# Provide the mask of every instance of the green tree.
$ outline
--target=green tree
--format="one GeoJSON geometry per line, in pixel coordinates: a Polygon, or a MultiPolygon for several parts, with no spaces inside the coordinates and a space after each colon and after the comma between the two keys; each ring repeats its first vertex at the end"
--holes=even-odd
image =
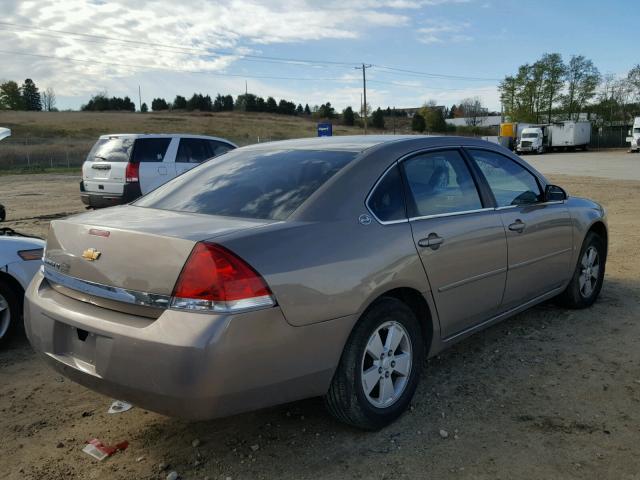
{"type": "Polygon", "coordinates": [[[566,81],[566,94],[563,98],[563,107],[568,118],[572,119],[580,113],[589,100],[595,96],[597,88],[601,79],[600,73],[591,60],[587,59],[581,55],[577,56],[573,55],[568,64],[565,77],[566,81]]]}
{"type": "Polygon", "coordinates": [[[327,104],[322,104],[318,109],[318,117],[323,118],[331,119],[335,117],[336,116],[334,107],[332,107],[330,102],[325,103],[327,104]]]}
{"type": "Polygon", "coordinates": [[[371,116],[371,123],[373,127],[380,129],[384,129],[385,124],[384,113],[379,106],[378,109],[374,111],[372,115],[371,116]]]}
{"type": "Polygon", "coordinates": [[[183,110],[187,108],[187,102],[186,98],[180,95],[176,95],[176,96],[172,104],[172,108],[178,110],[183,110]]]}
{"type": "Polygon", "coordinates": [[[298,104],[296,108],[296,115],[302,115],[304,112],[304,110],[301,104],[298,104]]]}
{"type": "Polygon", "coordinates": [[[420,132],[424,132],[426,128],[426,125],[424,117],[419,113],[415,113],[413,116],[411,124],[411,129],[414,131],[420,132]]]}
{"type": "Polygon", "coordinates": [[[566,74],[566,68],[559,53],[552,53],[550,54],[544,54],[540,61],[544,70],[542,91],[543,103],[546,108],[547,114],[547,122],[551,124],[552,118],[552,111],[555,103],[559,100],[564,84],[564,78],[566,74]]]}
{"type": "Polygon", "coordinates": [[[442,107],[438,106],[435,101],[431,100],[426,103],[422,108],[420,113],[424,120],[427,131],[436,132],[445,132],[447,129],[447,125],[444,117],[444,113],[442,107]]]}
{"type": "Polygon", "coordinates": [[[7,81],[7,82],[0,84],[0,108],[12,110],[23,110],[23,99],[18,84],[14,81],[7,81]]]}
{"type": "Polygon", "coordinates": [[[168,110],[169,106],[167,102],[162,98],[154,98],[151,103],[151,107],[153,111],[159,111],[168,110]]]}
{"type": "Polygon", "coordinates": [[[30,111],[41,111],[42,109],[41,97],[38,89],[32,79],[26,78],[21,88],[24,109],[30,111]]]}
{"type": "Polygon", "coordinates": [[[343,124],[347,126],[353,126],[355,123],[355,116],[353,110],[351,106],[348,106],[343,110],[342,115],[343,124]]]}
{"type": "Polygon", "coordinates": [[[142,113],[146,113],[148,112],[148,108],[147,104],[143,102],[141,106],[141,111],[142,113]]]}
{"type": "Polygon", "coordinates": [[[267,98],[265,106],[265,111],[269,113],[276,113],[278,109],[278,106],[276,100],[272,97],[271,96],[267,98]]]}
{"type": "Polygon", "coordinates": [[[307,103],[304,108],[304,114],[307,115],[311,115],[311,111],[309,106],[307,103]]]}

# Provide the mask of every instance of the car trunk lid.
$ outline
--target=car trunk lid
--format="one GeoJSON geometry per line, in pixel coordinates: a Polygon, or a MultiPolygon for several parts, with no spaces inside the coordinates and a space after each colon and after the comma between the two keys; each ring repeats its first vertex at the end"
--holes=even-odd
{"type": "Polygon", "coordinates": [[[83,301],[99,304],[104,307],[148,316],[157,316],[159,309],[166,308],[177,279],[194,246],[198,241],[215,238],[241,229],[256,228],[271,222],[259,220],[251,220],[158,210],[127,205],[53,221],[48,235],[45,259],[45,275],[59,292],[83,301]]]}

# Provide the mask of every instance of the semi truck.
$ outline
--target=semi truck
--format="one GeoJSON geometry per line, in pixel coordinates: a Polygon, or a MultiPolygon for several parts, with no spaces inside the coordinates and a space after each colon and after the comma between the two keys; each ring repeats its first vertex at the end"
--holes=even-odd
{"type": "Polygon", "coordinates": [[[627,141],[630,145],[630,152],[640,152],[640,117],[635,117],[634,120],[632,130],[629,130],[628,134],[627,141]]]}
{"type": "Polygon", "coordinates": [[[516,149],[517,153],[543,153],[550,150],[563,149],[563,150],[581,148],[586,150],[587,146],[591,139],[591,123],[587,121],[565,121],[549,124],[533,125],[523,128],[516,144],[516,149]]]}

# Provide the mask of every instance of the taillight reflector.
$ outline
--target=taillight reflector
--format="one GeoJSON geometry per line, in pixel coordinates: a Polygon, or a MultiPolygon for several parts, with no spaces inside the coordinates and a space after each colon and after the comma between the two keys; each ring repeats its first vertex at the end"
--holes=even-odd
{"type": "Polygon", "coordinates": [[[139,163],[128,162],[126,166],[125,175],[125,179],[126,183],[134,183],[139,182],[139,163]]]}
{"type": "Polygon", "coordinates": [[[219,312],[234,312],[248,309],[271,306],[275,304],[271,291],[262,277],[250,265],[233,253],[220,245],[200,241],[193,249],[176,283],[172,297],[172,308],[194,310],[201,310],[219,312]]]}

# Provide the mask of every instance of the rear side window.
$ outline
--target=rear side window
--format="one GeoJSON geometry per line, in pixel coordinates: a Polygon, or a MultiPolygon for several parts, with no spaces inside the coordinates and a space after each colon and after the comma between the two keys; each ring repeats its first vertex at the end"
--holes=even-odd
{"type": "Polygon", "coordinates": [[[413,201],[411,208],[410,217],[418,217],[467,211],[483,208],[476,186],[470,172],[464,160],[457,150],[447,150],[418,155],[403,162],[406,178],[413,201]]]}
{"type": "Polygon", "coordinates": [[[468,150],[485,177],[495,197],[498,207],[536,203],[542,200],[542,193],[535,176],[515,161],[495,152],[469,149],[468,150]]]}
{"type": "Polygon", "coordinates": [[[209,141],[203,139],[187,138],[182,138],[180,142],[176,158],[176,162],[185,163],[200,163],[214,156],[209,147],[209,141]]]}
{"type": "Polygon", "coordinates": [[[234,148],[229,144],[213,140],[209,140],[208,142],[211,155],[209,156],[214,157],[225,153],[234,148]]]}
{"type": "Polygon", "coordinates": [[[170,138],[142,138],[135,141],[133,156],[133,163],[162,162],[171,140],[170,138]]]}
{"type": "Polygon", "coordinates": [[[180,176],[150,193],[136,202],[137,206],[214,215],[281,220],[285,219],[312,194],[356,156],[357,152],[314,150],[234,150],[219,158],[212,159],[180,176]]]}
{"type": "Polygon", "coordinates": [[[371,211],[380,221],[385,222],[406,219],[406,214],[403,190],[401,176],[397,165],[389,170],[375,187],[368,200],[367,205],[371,211]]]}
{"type": "Polygon", "coordinates": [[[87,161],[92,161],[127,162],[129,161],[133,144],[132,138],[112,137],[113,138],[99,139],[93,146],[87,157],[87,161]]]}

